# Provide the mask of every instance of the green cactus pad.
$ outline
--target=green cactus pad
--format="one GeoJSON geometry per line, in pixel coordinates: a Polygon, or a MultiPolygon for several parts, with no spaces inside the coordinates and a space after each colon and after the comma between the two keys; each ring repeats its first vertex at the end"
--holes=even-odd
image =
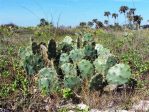
{"type": "Polygon", "coordinates": [[[23,61],[23,66],[25,69],[28,75],[33,75],[34,74],[39,70],[44,67],[44,63],[42,59],[41,60],[41,56],[37,55],[29,55],[31,56],[26,56],[24,60],[23,61]]]}
{"type": "Polygon", "coordinates": [[[107,73],[106,78],[109,84],[118,84],[119,85],[127,83],[131,77],[132,73],[131,75],[130,67],[128,65],[122,64],[116,64],[116,65],[110,68],[107,73]]]}
{"type": "Polygon", "coordinates": [[[103,49],[103,45],[99,44],[97,44],[96,43],[95,48],[97,51],[98,55],[100,55],[100,51],[103,49]]]}
{"type": "Polygon", "coordinates": [[[92,90],[100,90],[103,86],[103,76],[99,74],[97,74],[91,78],[89,85],[89,89],[92,90]]]}
{"type": "Polygon", "coordinates": [[[46,92],[46,94],[49,93],[49,87],[50,89],[49,85],[50,87],[50,82],[48,78],[42,78],[38,80],[38,82],[39,90],[42,91],[46,92]]]}
{"type": "Polygon", "coordinates": [[[91,34],[89,33],[88,33],[84,35],[83,41],[85,41],[89,42],[93,40],[93,38],[91,34]]]}
{"type": "Polygon", "coordinates": [[[83,79],[86,78],[91,78],[89,77],[93,76],[94,72],[94,68],[92,63],[89,61],[84,59],[82,60],[78,63],[78,66],[82,77],[83,79]]]}
{"type": "Polygon", "coordinates": [[[107,60],[105,59],[103,59],[99,57],[93,62],[94,64],[96,73],[98,73],[104,75],[105,75],[106,65],[107,60]]]}
{"type": "Polygon", "coordinates": [[[75,89],[73,88],[78,88],[81,84],[81,79],[77,76],[65,76],[64,79],[64,86],[68,88],[75,89]]]}
{"type": "Polygon", "coordinates": [[[112,56],[108,57],[108,59],[106,63],[106,64],[109,68],[113,66],[117,63],[118,63],[118,59],[116,57],[112,56]]]}
{"type": "Polygon", "coordinates": [[[75,49],[71,51],[69,57],[74,61],[72,62],[77,62],[84,58],[85,54],[84,55],[83,49],[75,49]]]}
{"type": "Polygon", "coordinates": [[[23,60],[25,59],[25,57],[32,55],[32,50],[28,48],[20,48],[18,53],[19,57],[23,60]]]}
{"type": "Polygon", "coordinates": [[[51,68],[44,68],[39,71],[40,78],[47,78],[51,80],[56,80],[57,78],[57,74],[55,69],[51,68]]]}
{"type": "Polygon", "coordinates": [[[94,54],[94,48],[90,45],[86,45],[84,51],[85,56],[92,57],[94,54]]]}
{"type": "Polygon", "coordinates": [[[72,44],[73,40],[70,36],[66,36],[63,40],[63,42],[68,44],[72,44]]]}
{"type": "Polygon", "coordinates": [[[47,89],[45,90],[49,92],[49,91],[51,92],[55,91],[58,86],[59,86],[58,81],[56,70],[52,68],[44,68],[40,70],[39,73],[39,87],[40,89],[44,87],[45,86],[47,87],[43,89],[47,89]]]}
{"type": "Polygon", "coordinates": [[[66,63],[62,65],[61,68],[64,74],[68,76],[77,76],[77,73],[76,66],[70,63],[66,63]]]}
{"type": "Polygon", "coordinates": [[[95,48],[97,51],[98,56],[104,57],[107,58],[110,56],[112,56],[112,54],[111,54],[109,49],[105,48],[101,45],[100,44],[96,44],[95,48]]]}
{"type": "Polygon", "coordinates": [[[69,61],[69,55],[66,53],[62,53],[60,57],[60,66],[65,63],[68,63],[69,61]]]}

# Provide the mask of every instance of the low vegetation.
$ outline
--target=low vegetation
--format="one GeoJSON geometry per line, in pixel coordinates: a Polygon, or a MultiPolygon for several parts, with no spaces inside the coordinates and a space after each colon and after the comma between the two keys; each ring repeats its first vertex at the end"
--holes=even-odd
{"type": "MultiPolygon", "coordinates": [[[[76,112],[88,112],[90,108],[104,109],[112,107],[129,110],[134,103],[144,99],[148,99],[149,77],[149,31],[147,30],[139,29],[142,18],[139,16],[135,19],[136,15],[134,13],[135,9],[130,9],[131,14],[129,14],[130,24],[125,24],[124,27],[117,24],[117,20],[118,14],[113,12],[112,16],[115,22],[113,26],[109,24],[109,16],[112,14],[108,11],[104,13],[108,20],[105,20],[105,24],[104,24],[96,19],[87,23],[85,22],[81,22],[79,27],[73,28],[69,28],[55,27],[52,23],[48,23],[45,19],[41,19],[40,24],[35,27],[19,27],[13,24],[0,26],[0,100],[0,108],[16,112],[30,112],[34,111],[41,112],[66,112],[70,110],[63,106],[67,104],[78,104],[83,103],[89,106],[84,110],[77,108],[76,112]],[[133,16],[133,20],[130,20],[133,16]],[[134,24],[136,20],[137,24],[134,24]],[[93,28],[94,24],[96,28],[93,28]]],[[[124,13],[125,17],[129,7],[122,6],[119,12],[124,13]]]]}

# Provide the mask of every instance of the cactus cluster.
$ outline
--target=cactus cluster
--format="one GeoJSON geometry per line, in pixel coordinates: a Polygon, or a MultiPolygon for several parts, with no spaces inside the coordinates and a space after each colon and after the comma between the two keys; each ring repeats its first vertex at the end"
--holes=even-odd
{"type": "Polygon", "coordinates": [[[38,81],[40,90],[47,90],[45,91],[50,92],[54,89],[58,87],[62,87],[74,89],[75,88],[79,88],[85,79],[89,81],[89,89],[92,90],[98,90],[102,89],[108,84],[116,84],[118,85],[127,83],[131,77],[131,72],[129,66],[124,64],[120,64],[115,56],[111,54],[109,49],[105,48],[101,45],[95,42],[91,34],[85,34],[84,36],[77,38],[77,41],[74,41],[70,36],[66,36],[62,41],[57,44],[55,40],[51,39],[48,46],[48,51],[47,53],[50,61],[54,60],[52,65],[47,67],[48,66],[44,67],[43,66],[40,56],[42,54],[36,54],[37,51],[32,48],[32,52],[25,49],[20,49],[20,56],[24,61],[25,67],[29,73],[27,74],[32,74],[36,72],[40,73],[39,74],[39,79],[38,81]],[[59,82],[59,76],[63,75],[63,77],[62,82],[59,82]],[[82,37],[83,43],[79,42],[78,44],[78,40],[81,40],[82,37]],[[34,68],[39,67],[36,69],[34,68]]]}
{"type": "Polygon", "coordinates": [[[32,51],[30,50],[32,49],[26,48],[20,48],[19,51],[19,55],[21,59],[20,64],[20,65],[24,67],[25,70],[28,75],[32,75],[38,72],[38,70],[39,70],[44,67],[44,63],[41,56],[37,54],[34,55],[32,51]]]}

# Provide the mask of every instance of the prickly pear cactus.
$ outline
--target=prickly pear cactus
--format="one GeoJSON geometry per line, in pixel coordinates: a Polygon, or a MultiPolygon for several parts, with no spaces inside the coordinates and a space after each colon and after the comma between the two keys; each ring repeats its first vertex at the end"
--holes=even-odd
{"type": "Polygon", "coordinates": [[[49,85],[50,87],[50,82],[48,78],[40,78],[38,81],[39,90],[43,93],[48,94],[50,91],[49,87],[50,89],[49,85]]]}
{"type": "Polygon", "coordinates": [[[109,68],[113,66],[117,63],[118,63],[118,59],[116,57],[112,56],[108,57],[108,59],[106,63],[106,64],[109,68]]]}
{"type": "Polygon", "coordinates": [[[107,58],[110,56],[112,56],[112,54],[111,54],[109,49],[105,48],[100,44],[97,44],[96,43],[95,48],[97,51],[98,56],[102,57],[107,58]]]}
{"type": "Polygon", "coordinates": [[[63,43],[65,42],[61,43],[61,46],[60,44],[59,48],[63,53],[69,53],[73,48],[73,44],[63,43]]]}
{"type": "Polygon", "coordinates": [[[59,44],[57,49],[60,51],[62,51],[62,53],[66,53],[70,52],[73,48],[73,40],[70,36],[66,36],[59,44]]]}
{"type": "Polygon", "coordinates": [[[38,72],[38,70],[39,70],[44,67],[44,63],[41,56],[40,56],[36,54],[37,55],[34,55],[26,56],[24,60],[23,61],[23,66],[25,69],[28,75],[32,75],[38,72]]]}
{"type": "Polygon", "coordinates": [[[107,59],[110,55],[111,56],[113,55],[111,54],[109,49],[105,48],[104,47],[101,51],[101,56],[105,56],[107,59]]]}
{"type": "Polygon", "coordinates": [[[92,45],[86,45],[84,51],[84,53],[86,57],[90,57],[90,58],[94,57],[94,52],[95,54],[94,47],[93,49],[92,45]]]}
{"type": "Polygon", "coordinates": [[[32,52],[31,47],[26,47],[28,48],[21,48],[19,49],[19,53],[18,54],[21,59],[20,62],[20,66],[24,67],[24,68],[26,71],[28,75],[33,75],[34,74],[39,70],[44,67],[44,63],[41,56],[37,54],[34,55],[32,52]]]}
{"type": "Polygon", "coordinates": [[[76,66],[70,63],[64,63],[61,67],[63,74],[67,75],[68,76],[77,76],[77,73],[76,66]]]}
{"type": "Polygon", "coordinates": [[[97,54],[100,55],[100,51],[103,49],[103,45],[99,44],[96,44],[95,47],[96,51],[97,49],[97,54]]]}
{"type": "Polygon", "coordinates": [[[94,39],[93,38],[91,34],[90,33],[86,33],[83,38],[83,41],[90,42],[94,39]]]}
{"type": "Polygon", "coordinates": [[[57,74],[55,69],[53,68],[42,68],[39,72],[40,79],[41,78],[47,78],[51,80],[56,80],[57,78],[57,74]]]}
{"type": "Polygon", "coordinates": [[[23,60],[28,56],[32,55],[32,50],[29,48],[20,48],[18,54],[21,59],[22,60],[23,60]]]}
{"type": "Polygon", "coordinates": [[[40,49],[39,45],[35,42],[33,42],[32,45],[32,52],[35,56],[35,54],[40,54],[40,49]]]}
{"type": "Polygon", "coordinates": [[[68,88],[75,89],[73,88],[78,88],[81,84],[81,79],[77,76],[65,76],[64,79],[64,86],[68,88]]]}
{"type": "Polygon", "coordinates": [[[92,90],[97,90],[97,91],[103,88],[103,76],[101,74],[97,74],[91,78],[89,85],[89,89],[92,90]]]}
{"type": "Polygon", "coordinates": [[[106,78],[109,84],[118,84],[119,85],[127,83],[131,77],[132,74],[131,73],[130,67],[128,65],[122,64],[116,64],[116,65],[110,68],[107,73],[106,78]]]}
{"type": "Polygon", "coordinates": [[[109,57],[108,58],[108,59],[106,63],[106,68],[105,73],[107,74],[109,68],[113,66],[118,63],[118,59],[116,57],[112,56],[111,56],[109,57]]]}
{"type": "Polygon", "coordinates": [[[131,74],[129,66],[124,64],[117,64],[118,62],[116,58],[111,54],[109,49],[105,48],[101,45],[96,43],[93,38],[92,35],[87,33],[83,37],[82,35],[84,34],[79,35],[77,40],[75,43],[71,37],[67,36],[58,44],[56,46],[56,42],[52,39],[49,43],[48,48],[48,57],[51,61],[51,68],[43,68],[44,66],[44,62],[42,58],[36,49],[40,50],[38,47],[37,43],[32,43],[32,47],[22,48],[19,51],[19,55],[21,59],[22,65],[25,69],[27,73],[27,74],[32,75],[36,73],[39,73],[39,81],[38,79],[39,88],[42,92],[43,90],[47,93],[53,92],[54,91],[59,87],[58,78],[57,73],[63,77],[61,81],[65,81],[62,83],[67,89],[67,87],[72,89],[77,88],[81,85],[83,80],[86,79],[90,80],[89,86],[90,90],[98,90],[103,89],[105,83],[106,85],[108,81],[108,83],[111,84],[118,84],[116,85],[124,84],[128,82],[131,76],[131,74]],[[82,43],[80,43],[80,39],[82,43]]]}
{"type": "Polygon", "coordinates": [[[76,41],[77,45],[78,50],[80,47],[81,49],[81,39],[78,37],[76,41]]]}
{"type": "Polygon", "coordinates": [[[75,49],[71,51],[70,50],[70,55],[69,56],[73,61],[74,63],[79,61],[85,57],[85,55],[83,49],[75,49]]]}
{"type": "Polygon", "coordinates": [[[89,61],[84,59],[82,60],[78,63],[78,67],[80,72],[80,74],[83,79],[87,78],[91,78],[89,77],[93,76],[94,72],[94,68],[92,63],[89,61]]]}
{"type": "Polygon", "coordinates": [[[113,66],[118,62],[116,58],[114,56],[108,57],[108,60],[107,58],[103,58],[99,56],[93,63],[94,63],[96,73],[103,74],[101,75],[106,75],[109,68],[113,66]]]}
{"type": "Polygon", "coordinates": [[[66,36],[63,40],[63,42],[68,44],[72,44],[73,40],[70,36],[66,36]]]}
{"type": "Polygon", "coordinates": [[[60,57],[60,66],[65,63],[68,63],[69,61],[69,55],[66,53],[62,53],[60,57]]]}
{"type": "Polygon", "coordinates": [[[39,85],[39,89],[42,91],[43,88],[44,90],[44,91],[48,92],[46,93],[51,92],[56,91],[56,90],[58,87],[58,79],[57,74],[55,69],[51,68],[44,68],[40,70],[39,73],[39,80],[38,81],[39,85]]]}
{"type": "Polygon", "coordinates": [[[94,64],[96,73],[100,74],[105,75],[106,65],[107,60],[103,58],[103,59],[99,57],[92,63],[94,64]]]}
{"type": "Polygon", "coordinates": [[[52,39],[49,41],[48,48],[48,57],[51,61],[51,59],[55,59],[56,57],[56,43],[54,39],[52,39]]]}

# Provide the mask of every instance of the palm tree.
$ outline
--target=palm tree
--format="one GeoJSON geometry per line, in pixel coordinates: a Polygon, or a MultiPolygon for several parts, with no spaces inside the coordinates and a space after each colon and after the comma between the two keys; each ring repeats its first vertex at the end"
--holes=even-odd
{"type": "Polygon", "coordinates": [[[114,24],[116,24],[116,19],[118,18],[118,14],[114,13],[112,14],[112,18],[114,18],[114,24]]]}
{"type": "Polygon", "coordinates": [[[124,13],[125,19],[125,26],[126,24],[126,12],[127,12],[129,8],[126,6],[121,6],[119,10],[120,13],[124,13]]]}
{"type": "Polygon", "coordinates": [[[104,23],[107,27],[108,24],[108,20],[105,20],[104,23]]]}
{"type": "Polygon", "coordinates": [[[128,13],[127,11],[127,17],[129,22],[129,26],[132,26],[133,18],[134,17],[131,12],[130,10],[128,13]]]}
{"type": "Polygon", "coordinates": [[[88,24],[89,27],[93,27],[94,23],[93,25],[93,22],[89,21],[88,24]]]}
{"type": "Polygon", "coordinates": [[[109,20],[109,16],[112,14],[108,11],[106,11],[105,13],[104,11],[104,16],[108,18],[108,22],[109,20]]]}
{"type": "Polygon", "coordinates": [[[97,30],[97,25],[98,19],[93,19],[92,21],[95,25],[95,26],[97,30]]]}
{"type": "Polygon", "coordinates": [[[141,22],[143,19],[144,18],[140,16],[142,15],[136,15],[134,16],[134,20],[133,20],[135,24],[136,22],[136,29],[139,29],[141,24],[141,22]]]}
{"type": "Polygon", "coordinates": [[[80,26],[83,27],[87,26],[86,25],[86,22],[80,22],[80,26]]]}
{"type": "Polygon", "coordinates": [[[101,21],[97,21],[96,24],[96,29],[98,29],[104,26],[102,22],[101,21]]]}
{"type": "Polygon", "coordinates": [[[147,20],[147,25],[149,25],[149,20],[147,20]]]}
{"type": "Polygon", "coordinates": [[[45,26],[49,25],[49,22],[43,18],[39,20],[41,21],[40,22],[39,26],[45,26]]]}
{"type": "Polygon", "coordinates": [[[130,8],[130,12],[134,17],[135,14],[136,8],[130,8]]]}
{"type": "Polygon", "coordinates": [[[133,22],[134,17],[136,9],[134,8],[130,8],[128,12],[127,13],[127,17],[129,22],[129,26],[132,28],[134,23],[133,22]]]}
{"type": "Polygon", "coordinates": [[[92,22],[95,23],[99,20],[97,19],[93,19],[92,22]]]}

